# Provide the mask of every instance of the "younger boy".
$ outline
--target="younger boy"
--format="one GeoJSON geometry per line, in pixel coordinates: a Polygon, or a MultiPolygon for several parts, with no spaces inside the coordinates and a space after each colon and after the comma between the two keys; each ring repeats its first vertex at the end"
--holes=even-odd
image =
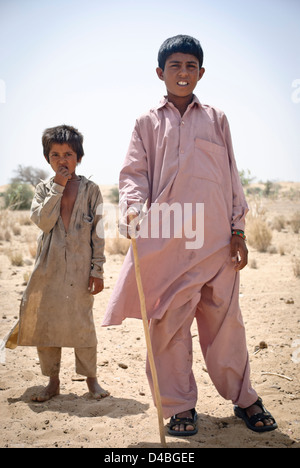
{"type": "Polygon", "coordinates": [[[102,197],[98,186],[84,177],[76,175],[76,168],[83,156],[83,137],[74,127],[63,125],[57,127],[45,129],[42,139],[44,156],[56,175],[47,182],[42,182],[37,186],[31,209],[31,219],[42,231],[39,241],[35,267],[22,300],[20,312],[20,324],[18,344],[25,346],[37,346],[42,373],[50,378],[48,386],[38,395],[33,396],[34,401],[43,402],[59,394],[59,376],[62,347],[75,347],[77,373],[86,376],[89,391],[94,398],[99,399],[110,395],[97,382],[97,342],[92,311],[94,296],[103,290],[104,239],[96,234],[96,226],[100,219],[97,208],[102,202],[102,197]]]}
{"type": "MultiPolygon", "coordinates": [[[[201,104],[193,92],[205,71],[202,66],[203,52],[199,42],[192,37],[180,35],[166,40],[159,50],[157,75],[166,85],[167,95],[158,106],[137,120],[126,159],[120,175],[120,192],[121,210],[125,212],[123,231],[140,215],[141,208],[147,201],[148,213],[140,224],[137,239],[148,317],[151,321],[150,330],[162,401],[164,417],[170,419],[169,434],[189,436],[197,433],[197,388],[192,369],[192,348],[191,327],[193,320],[197,321],[201,346],[209,375],[221,395],[235,404],[235,414],[244,419],[248,427],[255,431],[274,430],[277,426],[273,417],[267,412],[250,383],[250,374],[244,327],[239,307],[239,272],[247,263],[247,250],[244,239],[245,216],[248,210],[234,157],[228,122],[224,113],[210,106],[201,104]],[[174,227],[164,224],[174,216],[174,227]],[[161,227],[157,215],[158,206],[162,216],[161,227]],[[192,233],[197,238],[191,243],[192,233]]],[[[102,325],[120,324],[125,317],[140,317],[139,302],[135,280],[133,258],[130,251],[125,261],[102,325]]],[[[150,370],[147,364],[147,374],[152,391],[153,385],[150,370]]]]}

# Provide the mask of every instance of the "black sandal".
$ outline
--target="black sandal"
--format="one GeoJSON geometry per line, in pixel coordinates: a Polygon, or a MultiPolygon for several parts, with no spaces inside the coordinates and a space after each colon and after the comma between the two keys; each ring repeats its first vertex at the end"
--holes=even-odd
{"type": "Polygon", "coordinates": [[[272,431],[278,428],[278,426],[273,416],[268,412],[264,406],[261,397],[253,404],[260,407],[262,411],[261,413],[258,413],[250,417],[248,416],[247,411],[250,407],[244,409],[234,405],[234,411],[235,415],[243,420],[249,429],[255,432],[265,432],[272,431]],[[273,425],[256,426],[257,422],[263,422],[269,419],[274,421],[273,425]]]}
{"type": "Polygon", "coordinates": [[[194,408],[190,410],[192,414],[192,418],[187,418],[179,417],[176,415],[172,416],[172,417],[169,424],[168,425],[168,432],[170,435],[177,436],[184,436],[186,437],[191,436],[197,434],[198,430],[197,425],[197,421],[198,417],[197,413],[194,408]],[[189,426],[193,426],[194,429],[190,431],[184,430],[186,431],[177,431],[173,429],[174,427],[180,425],[189,426]]]}

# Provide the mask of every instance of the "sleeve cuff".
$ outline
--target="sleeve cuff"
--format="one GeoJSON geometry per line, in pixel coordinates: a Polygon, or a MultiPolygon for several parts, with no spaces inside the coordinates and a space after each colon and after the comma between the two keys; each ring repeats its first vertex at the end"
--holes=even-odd
{"type": "Polygon", "coordinates": [[[53,183],[52,187],[52,191],[57,194],[62,194],[64,191],[65,187],[60,185],[56,183],[53,183]]]}

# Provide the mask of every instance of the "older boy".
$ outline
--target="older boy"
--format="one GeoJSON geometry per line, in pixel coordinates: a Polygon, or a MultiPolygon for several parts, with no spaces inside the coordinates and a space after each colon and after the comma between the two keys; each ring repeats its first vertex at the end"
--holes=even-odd
{"type": "Polygon", "coordinates": [[[98,399],[109,395],[97,382],[97,342],[92,311],[94,296],[103,290],[104,239],[97,236],[96,227],[100,217],[97,213],[97,208],[102,202],[102,197],[98,186],[84,177],[76,175],[76,168],[84,155],[82,143],[84,138],[74,127],[63,125],[57,127],[46,129],[42,139],[44,155],[56,175],[47,182],[42,182],[37,186],[31,209],[31,219],[41,230],[35,267],[23,297],[20,312],[20,324],[18,344],[26,346],[37,346],[42,373],[50,378],[48,386],[39,394],[34,396],[32,400],[41,402],[48,400],[59,393],[60,382],[59,377],[62,346],[75,348],[77,373],[87,377],[87,385],[93,397],[98,399]]]}
{"type": "MultiPolygon", "coordinates": [[[[197,398],[197,388],[192,369],[192,342],[190,328],[195,317],[197,321],[201,346],[211,379],[222,396],[233,401],[236,415],[244,419],[248,427],[255,431],[273,430],[277,427],[271,415],[266,411],[251,384],[245,332],[238,301],[239,289],[239,272],[247,263],[247,250],[244,239],[245,216],[248,210],[235,162],[228,123],[224,113],[210,106],[201,104],[193,92],[204,73],[202,48],[195,38],[180,35],[166,40],[159,51],[157,75],[166,85],[167,95],[158,106],[137,120],[127,156],[120,177],[121,208],[126,207],[127,225],[140,213],[140,208],[147,200],[148,212],[146,218],[140,223],[138,244],[148,315],[151,320],[150,328],[165,418],[172,416],[169,426],[169,434],[190,436],[197,432],[197,414],[195,410],[197,398]],[[174,225],[170,236],[165,235],[166,205],[174,214],[179,205],[183,210],[174,216],[174,225]],[[157,236],[157,217],[152,215],[159,205],[162,209],[162,232],[157,236]],[[195,238],[201,230],[204,242],[196,242],[191,246],[187,241],[194,232],[195,238]],[[183,226],[177,223],[183,216],[183,226]],[[203,217],[198,215],[201,206],[203,217]]],[[[140,317],[138,298],[135,282],[132,255],[128,253],[104,320],[104,325],[119,324],[126,317],[140,317]]],[[[152,380],[147,364],[147,372],[151,388],[152,380]]]]}

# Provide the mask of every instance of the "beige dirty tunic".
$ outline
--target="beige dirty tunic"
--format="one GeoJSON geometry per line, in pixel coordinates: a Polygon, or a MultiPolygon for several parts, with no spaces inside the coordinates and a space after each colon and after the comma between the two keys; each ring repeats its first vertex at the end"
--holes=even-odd
{"type": "Polygon", "coordinates": [[[52,178],[49,182],[42,182],[37,186],[31,209],[31,219],[42,231],[39,242],[35,267],[22,300],[20,311],[20,326],[18,344],[23,346],[84,348],[96,346],[97,342],[92,311],[94,298],[88,291],[89,276],[103,278],[104,250],[104,241],[101,228],[101,211],[102,197],[99,187],[94,183],[81,176],[81,181],[72,214],[68,231],[66,232],[60,213],[60,208],[64,187],[54,183],[52,178]]]}

